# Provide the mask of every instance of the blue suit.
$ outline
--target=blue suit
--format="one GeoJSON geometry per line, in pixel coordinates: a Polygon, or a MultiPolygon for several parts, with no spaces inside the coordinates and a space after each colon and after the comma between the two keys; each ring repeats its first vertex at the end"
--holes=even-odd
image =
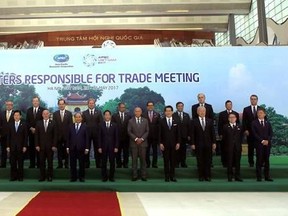
{"type": "Polygon", "coordinates": [[[80,179],[84,179],[85,175],[85,149],[89,149],[89,138],[86,124],[82,123],[77,132],[76,130],[76,126],[75,122],[72,126],[71,124],[69,131],[67,141],[67,146],[65,147],[69,148],[70,162],[71,180],[76,180],[77,178],[77,160],[78,158],[79,167],[78,178],[80,179]]]}
{"type": "Polygon", "coordinates": [[[118,127],[116,123],[114,123],[110,122],[110,126],[106,128],[106,122],[102,122],[100,125],[99,135],[99,139],[98,142],[99,146],[102,150],[102,157],[101,155],[102,163],[102,179],[107,179],[108,176],[107,171],[107,159],[109,158],[110,169],[109,178],[109,179],[113,179],[114,178],[115,166],[115,154],[114,149],[119,147],[119,142],[118,127]]]}

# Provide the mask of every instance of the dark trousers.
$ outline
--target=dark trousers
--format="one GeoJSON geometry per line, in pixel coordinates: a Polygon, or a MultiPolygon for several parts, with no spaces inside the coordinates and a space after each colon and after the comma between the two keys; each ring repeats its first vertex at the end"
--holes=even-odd
{"type": "Polygon", "coordinates": [[[0,140],[1,142],[1,164],[0,166],[2,167],[6,167],[7,159],[7,149],[6,151],[7,143],[7,137],[5,136],[0,138],[2,139],[0,140]]]}
{"type": "Polygon", "coordinates": [[[221,162],[223,167],[228,167],[228,157],[227,146],[226,148],[225,143],[223,140],[220,142],[220,146],[221,162]]]}
{"type": "Polygon", "coordinates": [[[74,150],[69,152],[70,158],[70,168],[71,178],[72,180],[76,180],[77,178],[77,159],[79,164],[78,177],[80,179],[84,179],[85,177],[85,155],[84,151],[80,151],[74,150]]]}
{"type": "Polygon", "coordinates": [[[40,164],[39,162],[40,168],[40,179],[53,178],[53,151],[49,149],[43,149],[45,150],[40,150],[39,156],[40,160],[40,164]],[[47,162],[47,173],[46,170],[46,160],[47,162]]]}
{"type": "Polygon", "coordinates": [[[176,165],[182,164],[180,165],[182,166],[186,165],[186,158],[187,144],[188,140],[185,138],[181,138],[180,147],[178,151],[176,151],[176,165]]]}
{"type": "Polygon", "coordinates": [[[142,144],[138,145],[134,143],[130,145],[131,150],[132,162],[132,176],[133,178],[137,178],[138,176],[138,157],[140,160],[140,174],[142,178],[146,178],[147,177],[146,166],[146,146],[145,146],[142,144]]]}
{"type": "Polygon", "coordinates": [[[164,146],[165,148],[163,152],[164,166],[165,179],[166,178],[174,178],[175,176],[175,167],[176,155],[176,151],[175,146],[164,146]]]}
{"type": "Polygon", "coordinates": [[[23,167],[24,155],[22,151],[21,151],[15,150],[17,151],[11,151],[10,154],[10,161],[11,165],[10,176],[11,179],[23,179],[23,167]]]}
{"type": "Polygon", "coordinates": [[[57,144],[57,153],[58,163],[58,167],[63,167],[63,159],[64,161],[64,166],[67,167],[68,167],[68,155],[66,150],[65,143],[64,139],[63,138],[59,140],[57,144]]]}
{"type": "Polygon", "coordinates": [[[256,172],[257,178],[262,178],[262,167],[264,163],[264,177],[266,178],[270,178],[270,160],[269,162],[270,155],[270,151],[271,147],[269,146],[265,146],[261,144],[257,144],[256,153],[256,172]]]}
{"type": "MultiPolygon", "coordinates": [[[[91,150],[91,143],[93,143],[94,152],[94,156],[96,165],[96,168],[100,168],[101,166],[101,155],[98,151],[98,141],[97,132],[97,128],[89,128],[88,131],[89,139],[90,149],[88,150],[91,150]]],[[[90,167],[90,154],[86,154],[85,157],[85,167],[88,168],[90,167]]]]}
{"type": "Polygon", "coordinates": [[[125,140],[124,141],[120,141],[119,144],[118,151],[116,155],[116,160],[117,166],[121,167],[122,165],[124,166],[128,166],[129,160],[129,141],[125,140]],[[122,159],[122,154],[123,156],[123,162],[122,159]]]}
{"type": "MultiPolygon", "coordinates": [[[[255,142],[251,136],[250,135],[247,137],[248,151],[248,162],[250,165],[254,165],[254,156],[255,142]]],[[[251,133],[250,131],[249,133],[251,133]]]]}
{"type": "Polygon", "coordinates": [[[28,149],[29,151],[30,167],[35,167],[35,165],[39,168],[40,166],[39,161],[40,163],[39,152],[36,151],[35,146],[35,138],[34,134],[33,134],[29,132],[29,145],[28,149]]]}
{"type": "Polygon", "coordinates": [[[101,169],[102,178],[105,179],[109,177],[110,178],[114,178],[115,168],[115,156],[114,149],[113,149],[109,151],[103,151],[101,156],[102,160],[102,164],[101,169]],[[109,170],[109,174],[108,176],[107,167],[107,162],[109,158],[110,169],[109,170]]]}
{"type": "Polygon", "coordinates": [[[234,148],[229,151],[227,151],[227,174],[228,178],[232,178],[233,174],[233,167],[235,167],[235,172],[234,177],[236,178],[240,178],[240,169],[241,153],[238,149],[234,147],[234,148]]]}
{"type": "Polygon", "coordinates": [[[197,164],[198,168],[198,172],[199,178],[211,178],[211,171],[212,153],[212,147],[210,146],[202,146],[197,149],[196,150],[197,164]]]}
{"type": "Polygon", "coordinates": [[[148,138],[148,145],[146,151],[146,161],[147,167],[150,167],[151,163],[150,157],[151,153],[151,147],[152,149],[152,166],[157,166],[158,152],[158,145],[157,140],[150,138],[148,138]]]}

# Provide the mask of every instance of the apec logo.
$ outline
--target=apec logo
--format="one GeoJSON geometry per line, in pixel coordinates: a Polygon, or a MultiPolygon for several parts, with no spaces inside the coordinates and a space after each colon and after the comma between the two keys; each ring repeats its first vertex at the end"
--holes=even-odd
{"type": "Polygon", "coordinates": [[[57,56],[56,54],[53,58],[54,61],[57,62],[62,63],[70,61],[69,60],[69,55],[65,54],[58,54],[57,56]]]}

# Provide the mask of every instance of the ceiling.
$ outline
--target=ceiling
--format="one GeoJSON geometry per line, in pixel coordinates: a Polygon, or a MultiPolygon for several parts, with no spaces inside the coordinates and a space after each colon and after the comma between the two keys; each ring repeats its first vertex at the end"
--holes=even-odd
{"type": "Polygon", "coordinates": [[[61,31],[68,30],[86,30],[115,29],[176,30],[200,30],[218,32],[227,31],[228,25],[228,14],[244,15],[249,13],[251,5],[251,0],[0,0],[0,35],[39,32],[61,31]]]}

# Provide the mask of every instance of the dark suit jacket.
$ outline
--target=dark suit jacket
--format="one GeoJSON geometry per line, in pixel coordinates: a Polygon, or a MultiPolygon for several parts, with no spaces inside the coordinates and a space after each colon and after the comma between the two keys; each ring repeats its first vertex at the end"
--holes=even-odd
{"type": "Polygon", "coordinates": [[[90,110],[88,109],[83,112],[83,124],[85,121],[87,128],[92,129],[90,128],[95,128],[99,127],[99,124],[102,123],[103,119],[101,112],[102,111],[100,111],[96,109],[94,109],[94,113],[91,117],[90,110]]]}
{"type": "MultiPolygon", "coordinates": [[[[229,122],[228,118],[229,114],[228,114],[227,110],[225,110],[219,113],[218,122],[218,134],[219,136],[223,135],[223,129],[224,125],[228,124],[229,122]]],[[[237,119],[236,123],[239,125],[240,124],[239,115],[236,111],[232,110],[232,114],[233,113],[236,115],[237,119]]]]}
{"type": "Polygon", "coordinates": [[[227,152],[231,154],[231,152],[232,154],[235,146],[238,153],[242,151],[242,140],[244,131],[243,130],[242,128],[238,123],[233,129],[229,123],[223,126],[223,134],[222,132],[223,137],[222,140],[223,140],[226,151],[227,152]]]}
{"type": "MultiPolygon", "coordinates": [[[[242,123],[243,127],[244,130],[248,130],[250,134],[252,132],[251,129],[251,125],[254,120],[257,119],[257,115],[254,116],[252,112],[251,106],[248,106],[243,109],[242,123]]],[[[257,111],[259,108],[259,106],[257,106],[257,111]]]]}
{"type": "Polygon", "coordinates": [[[213,122],[211,119],[207,118],[205,118],[205,130],[203,131],[201,124],[198,117],[193,120],[192,121],[191,140],[192,146],[193,144],[198,148],[211,146],[212,149],[212,144],[216,143],[216,139],[214,127],[213,122]]]}
{"type": "Polygon", "coordinates": [[[49,121],[47,129],[47,130],[45,133],[44,122],[45,121],[41,120],[36,123],[35,140],[35,147],[39,146],[40,147],[40,151],[47,150],[51,150],[52,148],[57,146],[57,134],[55,122],[50,120],[49,121]]]}
{"type": "Polygon", "coordinates": [[[178,142],[180,145],[181,139],[181,135],[179,126],[179,122],[172,117],[172,126],[170,130],[169,127],[167,123],[166,117],[164,117],[164,118],[160,120],[159,131],[159,138],[160,144],[163,144],[165,148],[166,147],[175,147],[178,142]]]}
{"type": "Polygon", "coordinates": [[[272,126],[271,125],[269,121],[265,120],[264,123],[264,127],[261,125],[258,119],[255,119],[251,124],[251,128],[253,136],[254,137],[256,146],[261,145],[263,145],[260,143],[264,140],[268,140],[269,142],[269,146],[271,146],[271,142],[273,134],[272,126]]]}
{"type": "Polygon", "coordinates": [[[9,120],[7,123],[6,114],[6,110],[2,112],[1,111],[0,118],[0,137],[7,137],[9,130],[9,124],[13,122],[14,120],[13,116],[14,112],[13,109],[11,114],[9,120]]]}
{"type": "Polygon", "coordinates": [[[159,132],[158,129],[159,131],[160,114],[158,112],[154,111],[153,110],[153,114],[152,123],[149,118],[148,111],[142,113],[142,117],[146,118],[148,120],[149,128],[149,132],[148,139],[152,139],[156,141],[158,141],[159,136],[159,132]]]}
{"type": "Polygon", "coordinates": [[[119,112],[113,114],[111,121],[117,124],[118,127],[119,139],[120,142],[129,142],[129,136],[127,131],[128,125],[128,123],[131,118],[131,117],[128,112],[127,114],[125,111],[124,116],[124,122],[122,122],[120,116],[119,112]]]}
{"type": "Polygon", "coordinates": [[[68,136],[68,141],[67,139],[66,147],[69,148],[69,151],[85,151],[85,149],[89,149],[89,139],[86,123],[82,123],[80,129],[79,127],[78,133],[76,133],[75,124],[75,123],[71,125],[70,126],[68,136]]]}
{"type": "MultiPolygon", "coordinates": [[[[205,103],[204,107],[206,108],[206,116],[204,117],[210,118],[208,119],[214,120],[214,112],[212,106],[212,105],[205,103]]],[[[192,119],[198,118],[197,109],[199,106],[199,102],[198,104],[194,104],[191,109],[192,113],[192,119]]]]}
{"type": "Polygon", "coordinates": [[[53,121],[54,121],[56,125],[58,141],[64,139],[64,141],[66,140],[68,135],[70,126],[74,123],[73,122],[72,113],[66,109],[64,115],[63,122],[61,121],[60,110],[59,110],[53,113],[53,121]]]}
{"type": "Polygon", "coordinates": [[[118,127],[116,123],[112,122],[110,122],[110,126],[108,130],[106,127],[106,122],[102,122],[100,125],[99,138],[99,144],[98,148],[100,148],[105,152],[110,151],[114,151],[114,148],[118,148],[119,144],[118,129],[118,127]]]}
{"type": "Polygon", "coordinates": [[[8,131],[7,147],[9,147],[11,152],[16,151],[22,151],[23,149],[23,147],[28,147],[28,131],[26,123],[22,121],[20,121],[17,132],[16,131],[15,127],[15,123],[13,120],[13,122],[9,124],[8,131]]]}
{"type": "Polygon", "coordinates": [[[191,126],[190,120],[191,122],[189,114],[185,112],[183,112],[183,118],[182,122],[181,119],[177,111],[175,112],[174,112],[172,117],[178,122],[180,130],[181,136],[181,138],[187,139],[190,134],[189,135],[190,131],[190,124],[191,126]]]}
{"type": "Polygon", "coordinates": [[[36,127],[36,123],[41,120],[43,120],[42,113],[45,109],[45,108],[39,106],[37,112],[35,120],[34,118],[33,111],[34,107],[32,107],[28,108],[26,117],[26,121],[28,129],[28,132],[31,127],[35,128],[36,127]]]}
{"type": "Polygon", "coordinates": [[[130,146],[132,147],[136,145],[135,140],[137,138],[143,138],[144,140],[142,144],[141,145],[145,146],[143,147],[147,147],[147,144],[148,146],[147,140],[149,132],[149,128],[148,121],[147,119],[142,117],[141,119],[141,123],[139,126],[136,122],[136,118],[134,117],[132,117],[129,121],[128,125],[128,129],[127,129],[129,137],[130,137],[130,146]]]}

